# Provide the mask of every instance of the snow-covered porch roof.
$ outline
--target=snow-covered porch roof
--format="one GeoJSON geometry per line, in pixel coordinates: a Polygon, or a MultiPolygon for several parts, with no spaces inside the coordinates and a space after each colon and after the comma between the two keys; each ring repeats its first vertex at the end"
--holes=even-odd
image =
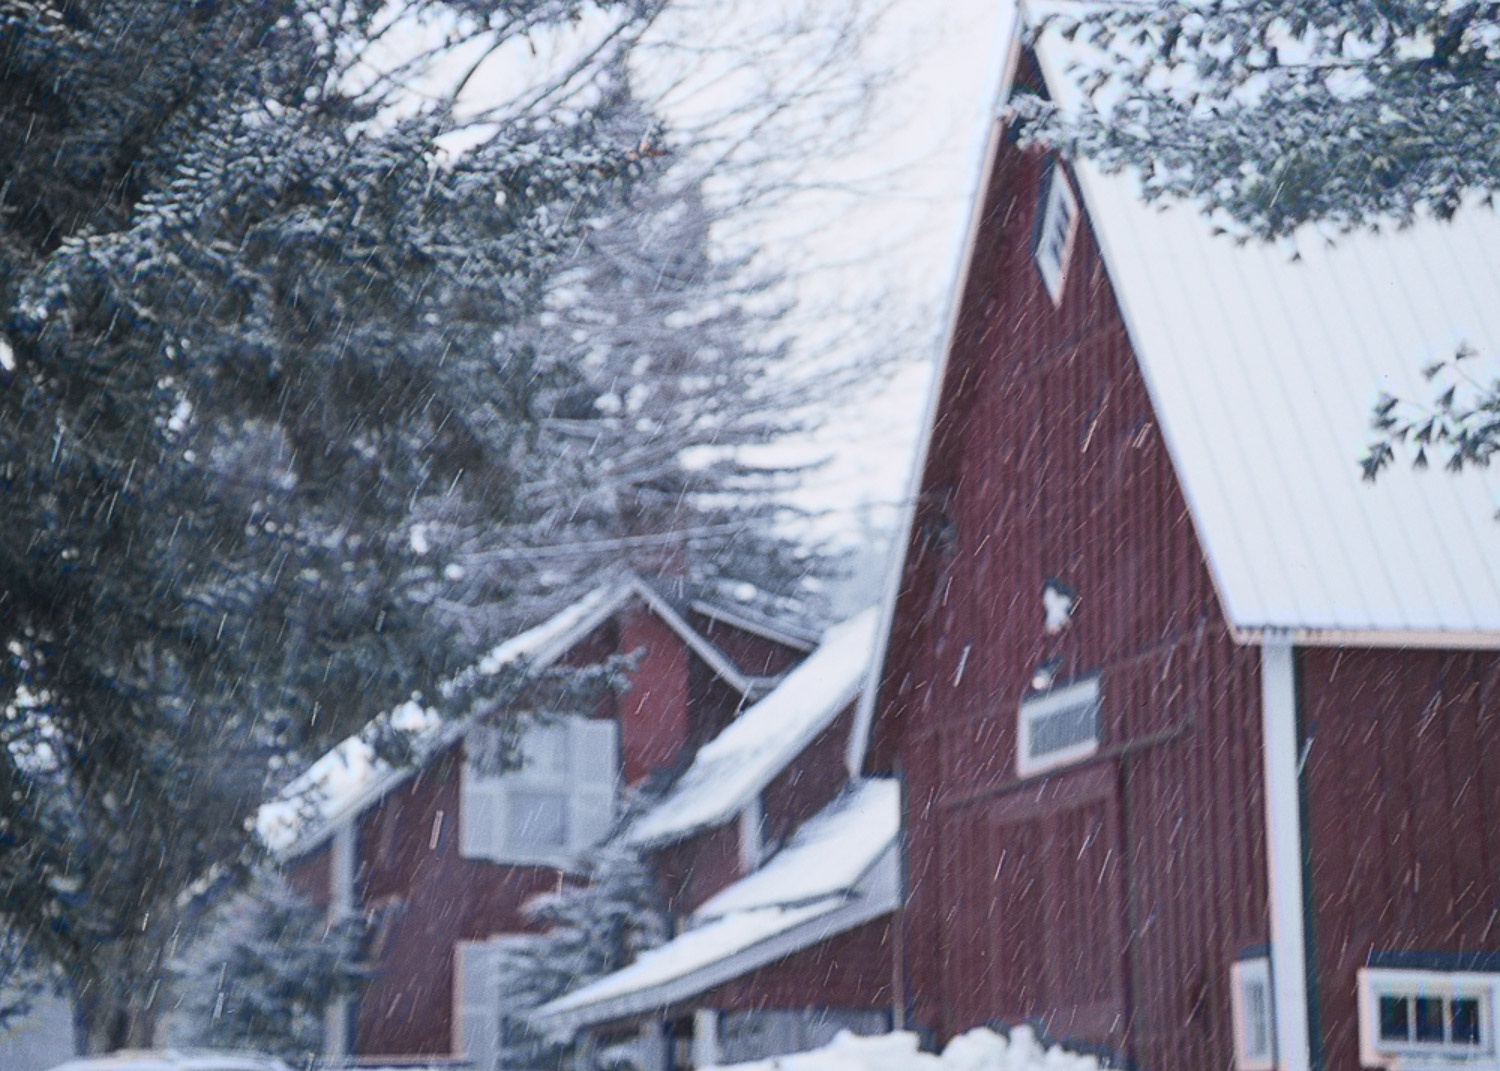
{"type": "Polygon", "coordinates": [[[856,699],[864,680],[875,643],[877,615],[873,607],[829,629],[822,644],[786,676],[767,696],[749,708],[713,740],[700,749],[691,764],[661,802],[643,815],[627,833],[628,842],[637,846],[653,846],[672,842],[731,820],[856,699]]]}
{"type": "Polygon", "coordinates": [[[543,1005],[532,1014],[533,1022],[549,1032],[564,1036],[584,1027],[657,1012],[896,909],[900,901],[899,835],[900,823],[900,785],[893,779],[871,779],[853,783],[821,812],[806,822],[771,861],[705,903],[692,918],[693,927],[664,945],[642,955],[634,964],[543,1005]]]}

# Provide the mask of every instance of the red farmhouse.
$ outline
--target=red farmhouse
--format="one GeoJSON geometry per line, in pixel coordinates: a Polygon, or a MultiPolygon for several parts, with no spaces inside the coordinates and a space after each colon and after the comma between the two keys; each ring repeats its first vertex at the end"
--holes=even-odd
{"type": "Polygon", "coordinates": [[[513,712],[523,725],[521,769],[494,774],[468,760],[495,743],[492,730],[460,724],[438,727],[426,741],[424,761],[415,769],[382,768],[359,739],[348,741],[305,775],[301,784],[319,803],[309,819],[306,807],[274,806],[262,814],[262,829],[287,861],[293,882],[333,912],[364,912],[377,921],[371,954],[376,975],[356,1006],[336,1006],[331,1013],[325,1049],[329,1057],[449,1057],[475,1067],[490,1067],[497,1049],[500,1018],[492,965],[500,940],[527,927],[520,908],[532,895],[555,887],[613,826],[620,789],[659,769],[675,767],[732,720],[741,707],[766,693],[812,644],[800,632],[701,602],[678,609],[637,577],[604,584],[552,618],[497,647],[475,670],[493,673],[512,663],[532,670],[555,664],[590,665],[617,653],[638,657],[628,691],[604,698],[598,710],[532,721],[524,699],[513,712]]]}
{"type": "MultiPolygon", "coordinates": [[[[916,486],[904,554],[886,605],[890,631],[856,733],[866,773],[903,776],[909,876],[901,959],[912,1019],[945,1039],[975,1023],[1032,1020],[1152,1071],[1229,1069],[1494,1068],[1500,1065],[1500,563],[1494,479],[1405,470],[1363,483],[1359,465],[1377,392],[1426,398],[1419,368],[1462,344],[1500,356],[1500,223],[1491,207],[1466,207],[1455,223],[1336,238],[1305,231],[1292,246],[1236,245],[1189,208],[1143,205],[1132,182],[1019,145],[1002,122],[995,130],[916,486]]],[[[1045,92],[1072,106],[1066,43],[1050,32],[1033,52],[1015,49],[1006,92],[1045,92]]]]}

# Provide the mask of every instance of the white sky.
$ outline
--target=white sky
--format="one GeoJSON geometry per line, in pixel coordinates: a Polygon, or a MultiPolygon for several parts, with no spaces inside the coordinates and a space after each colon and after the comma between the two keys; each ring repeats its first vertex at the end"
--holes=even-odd
{"type": "MultiPolygon", "coordinates": [[[[717,191],[731,197],[737,182],[777,183],[799,191],[722,228],[726,247],[747,239],[758,248],[766,265],[788,275],[799,311],[789,328],[800,356],[882,354],[892,359],[877,383],[830,417],[811,441],[783,444],[767,455],[794,463],[825,456],[828,463],[809,475],[797,504],[825,513],[819,529],[857,539],[864,521],[889,527],[907,479],[915,433],[948,314],[949,291],[959,255],[1013,11],[1013,0],[842,0],[837,4],[808,4],[803,0],[676,0],[635,60],[638,91],[658,105],[680,136],[710,115],[719,134],[735,125],[762,124],[758,140],[741,150],[747,157],[771,156],[748,173],[731,171],[717,191]],[[855,61],[838,54],[827,29],[862,3],[881,12],[855,61]],[[855,82],[872,70],[884,77],[868,101],[868,117],[855,124],[855,82]],[[851,125],[857,129],[832,152],[816,143],[851,125]],[[766,107],[800,87],[803,98],[773,114],[766,107]]],[[[475,111],[520,96],[538,68],[559,70],[603,20],[570,32],[543,34],[487,57],[471,79],[462,98],[475,111]]],[[[406,78],[406,88],[420,97],[441,94],[484,50],[473,44],[450,54],[424,77],[406,78]]],[[[392,37],[397,53],[431,42],[447,28],[427,26],[392,37]]],[[[379,55],[372,65],[389,70],[396,55],[379,55]]]]}
{"type": "MultiPolygon", "coordinates": [[[[816,312],[826,300],[844,309],[803,333],[806,346],[835,345],[826,335],[866,330],[855,345],[893,339],[900,359],[870,398],[858,398],[846,411],[835,412],[811,445],[789,443],[785,450],[790,459],[804,460],[809,449],[828,455],[827,466],[810,475],[799,501],[805,508],[831,510],[824,529],[859,535],[862,503],[872,504],[871,522],[890,525],[895,504],[905,492],[917,427],[948,319],[950,290],[962,247],[1013,10],[1009,0],[894,0],[871,49],[876,62],[890,65],[894,77],[881,91],[876,118],[835,167],[865,180],[857,195],[810,197],[777,221],[797,248],[785,251],[788,261],[811,269],[799,279],[799,295],[816,312]]],[[[772,256],[778,253],[776,228],[760,236],[772,256]]]]}

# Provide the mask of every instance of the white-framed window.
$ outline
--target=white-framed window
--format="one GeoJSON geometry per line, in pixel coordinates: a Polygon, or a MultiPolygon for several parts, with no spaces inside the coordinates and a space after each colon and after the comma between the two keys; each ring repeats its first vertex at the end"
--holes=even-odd
{"type": "Polygon", "coordinates": [[[1235,1039],[1236,1065],[1238,1071],[1272,1071],[1276,1060],[1270,961],[1266,956],[1240,959],[1230,967],[1231,1005],[1235,1039]]]}
{"type": "Polygon", "coordinates": [[[1482,1060],[1493,1066],[1496,1054],[1493,1016],[1500,974],[1385,968],[1362,968],[1358,973],[1361,1060],[1366,1066],[1412,1068],[1454,1066],[1455,1061],[1482,1060]]]}
{"type": "Polygon", "coordinates": [[[520,767],[497,772],[485,769],[480,757],[495,754],[500,730],[487,728],[473,729],[465,742],[466,758],[462,768],[459,820],[460,850],[465,857],[522,865],[566,866],[608,834],[614,819],[618,770],[618,725],[612,720],[571,716],[542,719],[524,718],[520,730],[520,767]]]}
{"type": "Polygon", "coordinates": [[[1044,174],[1040,191],[1038,219],[1033,242],[1033,257],[1049,294],[1055,303],[1059,302],[1078,223],[1078,204],[1061,162],[1053,161],[1044,174]]]}
{"type": "Polygon", "coordinates": [[[1097,752],[1099,742],[1100,682],[1097,676],[1054,687],[1043,693],[1025,698],[1020,704],[1018,726],[1017,768],[1020,775],[1026,776],[1072,762],[1097,752]]]}
{"type": "Polygon", "coordinates": [[[452,1053],[466,1059],[477,1071],[496,1071],[502,1041],[502,1019],[500,1003],[500,960],[508,943],[527,940],[524,936],[500,935],[483,940],[457,942],[454,947],[453,986],[452,1053]]]}

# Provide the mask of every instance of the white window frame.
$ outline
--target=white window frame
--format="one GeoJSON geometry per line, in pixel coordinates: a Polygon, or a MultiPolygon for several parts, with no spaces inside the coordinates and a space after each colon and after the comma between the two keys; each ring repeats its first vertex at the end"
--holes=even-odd
{"type": "MultiPolygon", "coordinates": [[[[465,857],[505,864],[571,868],[582,854],[602,840],[612,829],[618,793],[619,771],[619,724],[613,720],[568,716],[538,718],[519,715],[521,767],[496,773],[480,770],[466,755],[461,767],[459,822],[460,853],[465,857]],[[535,844],[511,838],[510,807],[517,792],[538,792],[560,795],[565,814],[564,844],[535,844]],[[562,764],[551,769],[525,763],[526,733],[562,734],[562,764]]],[[[499,730],[475,729],[464,745],[468,748],[476,733],[499,730]]]]}
{"type": "Polygon", "coordinates": [[[1274,1071],[1276,1064],[1276,1046],[1274,1004],[1270,960],[1265,955],[1238,960],[1230,967],[1231,1005],[1235,1044],[1235,1064],[1238,1071],[1274,1071]],[[1258,986],[1265,996],[1258,1010],[1263,1021],[1258,1024],[1252,1021],[1252,1014],[1257,1010],[1250,998],[1250,991],[1258,986]],[[1251,1043],[1257,1032],[1265,1038],[1265,1046],[1257,1052],[1251,1043]]]}
{"type": "Polygon", "coordinates": [[[1397,968],[1361,968],[1357,975],[1361,1064],[1371,1067],[1414,1069],[1469,1067],[1498,1067],[1493,1013],[1500,995],[1500,973],[1424,970],[1397,968]],[[1480,1043],[1476,1045],[1411,1040],[1400,1042],[1379,1037],[1380,999],[1384,997],[1437,997],[1449,1001],[1455,998],[1478,999],[1480,1043]]]}
{"type": "Polygon", "coordinates": [[[1017,771],[1020,776],[1029,776],[1072,763],[1097,753],[1100,740],[1099,708],[1101,701],[1100,679],[1097,675],[1054,687],[1044,693],[1023,698],[1019,706],[1017,726],[1017,771]],[[1094,706],[1094,733],[1091,738],[1036,756],[1031,755],[1032,725],[1035,720],[1084,703],[1094,706]]]}
{"type": "Polygon", "coordinates": [[[506,945],[526,941],[526,936],[510,934],[493,936],[486,940],[460,941],[454,944],[452,990],[451,1051],[454,1056],[470,1061],[477,1071],[493,1071],[499,1057],[502,1039],[498,965],[506,945]],[[482,976],[477,992],[470,985],[476,974],[482,976]]]}
{"type": "Polygon", "coordinates": [[[1056,306],[1060,303],[1080,222],[1080,214],[1078,201],[1061,161],[1054,159],[1046,172],[1047,189],[1042,192],[1037,229],[1032,247],[1032,256],[1049,295],[1056,306]],[[1044,244],[1056,228],[1057,216],[1062,213],[1067,213],[1062,244],[1055,250],[1044,244]]]}

